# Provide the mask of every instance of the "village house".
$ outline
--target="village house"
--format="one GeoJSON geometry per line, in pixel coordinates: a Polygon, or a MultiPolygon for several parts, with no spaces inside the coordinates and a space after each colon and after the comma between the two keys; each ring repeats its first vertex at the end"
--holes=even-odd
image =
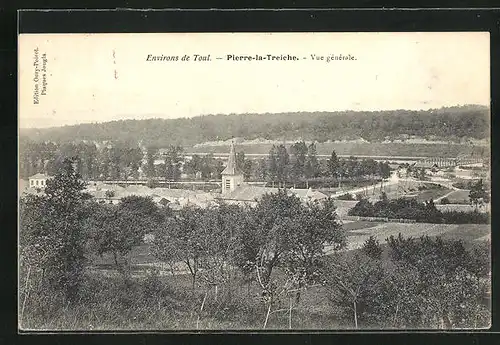
{"type": "Polygon", "coordinates": [[[29,178],[29,182],[28,187],[31,188],[45,188],[47,180],[51,178],[51,176],[45,174],[39,173],[38,173],[30,177],[29,178]]]}

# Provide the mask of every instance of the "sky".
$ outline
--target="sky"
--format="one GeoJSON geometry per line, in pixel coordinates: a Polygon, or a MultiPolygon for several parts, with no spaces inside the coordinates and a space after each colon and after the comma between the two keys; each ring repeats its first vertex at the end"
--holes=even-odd
{"type": "Polygon", "coordinates": [[[47,127],[125,119],[174,118],[213,114],[357,110],[425,109],[468,104],[490,105],[490,72],[489,33],[454,33],[280,33],[166,34],[22,34],[19,39],[19,124],[20,128],[47,127]],[[227,55],[258,55],[296,55],[299,61],[235,61],[227,59],[227,55]],[[148,56],[179,56],[179,61],[147,61],[148,56]],[[355,60],[339,60],[326,62],[326,56],[352,55],[355,60]],[[210,61],[193,61],[194,54],[210,57],[210,61]],[[325,60],[313,60],[311,55],[324,56],[325,60]],[[180,61],[183,55],[190,55],[190,61],[180,61]],[[45,87],[42,80],[45,72],[45,87]]]}

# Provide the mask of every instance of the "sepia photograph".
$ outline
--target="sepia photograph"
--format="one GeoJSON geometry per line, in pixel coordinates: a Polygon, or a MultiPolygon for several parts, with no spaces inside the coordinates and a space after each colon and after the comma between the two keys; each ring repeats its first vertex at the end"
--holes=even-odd
{"type": "Polygon", "coordinates": [[[154,331],[449,330],[490,329],[491,321],[490,33],[486,32],[399,32],[269,33],[19,34],[18,39],[18,328],[22,331],[154,331]]]}

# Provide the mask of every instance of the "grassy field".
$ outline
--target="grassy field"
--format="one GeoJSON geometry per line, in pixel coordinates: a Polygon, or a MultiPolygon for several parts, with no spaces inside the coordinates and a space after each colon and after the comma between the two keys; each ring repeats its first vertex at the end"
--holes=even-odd
{"type": "Polygon", "coordinates": [[[386,238],[392,235],[397,237],[399,233],[406,237],[419,237],[424,235],[433,236],[439,236],[449,239],[460,239],[466,242],[470,242],[490,234],[490,225],[486,224],[438,224],[416,223],[382,223],[360,222],[347,223],[345,228],[348,229],[348,249],[352,250],[360,248],[363,244],[370,236],[374,236],[378,239],[380,243],[384,243],[386,238]]]}
{"type": "MultiPolygon", "coordinates": [[[[479,150],[476,146],[453,144],[427,144],[405,143],[317,143],[317,153],[321,155],[330,155],[333,149],[339,155],[385,156],[420,157],[436,157],[436,156],[453,158],[461,154],[470,154],[472,150],[479,150]]],[[[238,145],[238,150],[244,151],[247,154],[268,154],[273,144],[263,144],[242,145],[238,145]]],[[[205,146],[193,148],[187,148],[186,150],[194,153],[199,152],[224,153],[228,153],[228,146],[205,146]]]]}
{"type": "Polygon", "coordinates": [[[445,188],[441,188],[439,189],[432,189],[420,191],[415,198],[416,199],[421,202],[428,201],[431,199],[433,200],[443,196],[447,194],[453,190],[445,188]]]}
{"type": "Polygon", "coordinates": [[[457,190],[455,191],[454,191],[449,195],[446,197],[449,199],[450,203],[457,204],[469,204],[469,190],[457,190]]]}

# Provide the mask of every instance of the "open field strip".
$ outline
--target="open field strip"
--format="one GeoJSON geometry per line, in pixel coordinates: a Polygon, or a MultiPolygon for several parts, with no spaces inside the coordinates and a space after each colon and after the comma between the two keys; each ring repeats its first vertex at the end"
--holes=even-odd
{"type": "MultiPolygon", "coordinates": [[[[386,239],[392,235],[397,237],[400,232],[405,237],[418,237],[426,235],[431,236],[440,236],[449,239],[460,239],[469,242],[475,240],[487,240],[490,235],[490,225],[486,224],[439,224],[417,223],[384,223],[371,226],[366,222],[362,228],[356,228],[355,222],[348,225],[353,229],[348,231],[347,238],[347,250],[353,250],[361,248],[365,241],[371,236],[375,236],[382,245],[386,239]]],[[[327,254],[331,253],[331,248],[326,247],[327,254]]]]}
{"type": "MultiPolygon", "coordinates": [[[[419,237],[424,235],[433,236],[440,236],[446,239],[460,239],[468,243],[482,241],[489,241],[491,229],[489,224],[440,224],[418,223],[382,223],[363,221],[351,221],[346,220],[342,223],[347,233],[347,246],[346,250],[355,250],[361,248],[365,241],[372,235],[376,237],[381,244],[385,244],[385,240],[392,235],[397,237],[400,232],[405,237],[419,237]]],[[[137,277],[144,277],[148,270],[157,269],[160,275],[164,276],[181,275],[186,275],[190,273],[186,264],[182,262],[175,263],[173,268],[169,265],[156,259],[151,253],[150,245],[143,245],[134,248],[131,254],[132,276],[137,277]]],[[[89,270],[94,271],[109,276],[115,276],[119,274],[113,265],[110,258],[99,259],[89,270]]],[[[325,250],[326,256],[333,252],[331,247],[326,246],[325,250]]]]}

